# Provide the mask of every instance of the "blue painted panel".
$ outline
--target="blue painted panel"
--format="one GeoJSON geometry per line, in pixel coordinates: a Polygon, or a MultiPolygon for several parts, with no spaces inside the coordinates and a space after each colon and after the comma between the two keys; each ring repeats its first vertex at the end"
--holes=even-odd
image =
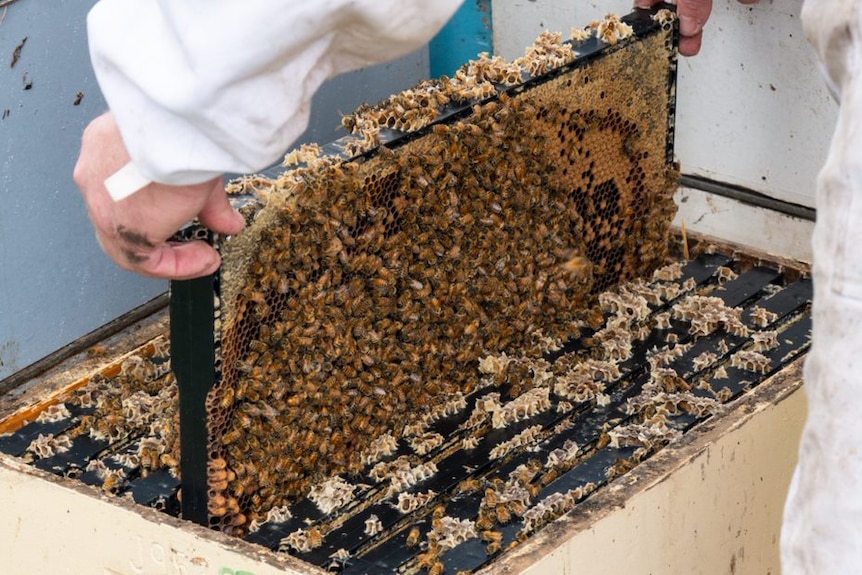
{"type": "Polygon", "coordinates": [[[467,61],[475,58],[478,53],[483,52],[493,53],[493,45],[491,0],[466,0],[450,21],[430,43],[431,77],[438,77],[444,75],[450,76],[467,61]]]}
{"type": "Polygon", "coordinates": [[[95,1],[56,0],[51,2],[14,2],[3,9],[5,17],[0,25],[0,134],[0,307],[0,380],[166,290],[166,284],[120,271],[100,251],[72,175],[83,127],[106,107],[90,68],[85,30],[85,14],[95,1]],[[11,54],[19,55],[13,68],[11,54]]]}

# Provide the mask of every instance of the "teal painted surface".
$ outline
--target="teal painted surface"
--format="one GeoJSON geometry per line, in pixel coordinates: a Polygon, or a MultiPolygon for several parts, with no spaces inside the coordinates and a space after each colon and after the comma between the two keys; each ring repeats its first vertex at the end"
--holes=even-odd
{"type": "Polygon", "coordinates": [[[478,53],[483,52],[493,53],[493,44],[491,6],[491,0],[466,0],[450,21],[430,43],[430,51],[431,77],[438,77],[444,75],[450,76],[465,62],[475,58],[478,53]]]}

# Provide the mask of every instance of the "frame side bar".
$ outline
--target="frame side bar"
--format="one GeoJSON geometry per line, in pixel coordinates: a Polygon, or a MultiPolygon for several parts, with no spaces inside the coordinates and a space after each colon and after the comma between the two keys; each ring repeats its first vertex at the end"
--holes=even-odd
{"type": "Polygon", "coordinates": [[[180,404],[181,490],[181,509],[183,518],[207,526],[208,522],[207,451],[207,419],[206,402],[207,394],[215,383],[215,344],[213,327],[214,307],[214,276],[210,275],[202,278],[171,282],[170,314],[172,353],[172,368],[178,383],[180,404]]]}

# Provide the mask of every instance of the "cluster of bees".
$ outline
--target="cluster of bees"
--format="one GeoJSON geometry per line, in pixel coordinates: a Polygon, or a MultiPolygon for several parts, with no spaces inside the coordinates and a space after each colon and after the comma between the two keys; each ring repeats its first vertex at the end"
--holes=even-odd
{"type": "Polygon", "coordinates": [[[23,457],[26,462],[48,458],[68,452],[77,438],[84,436],[103,445],[110,453],[109,458],[90,460],[84,468],[67,470],[69,474],[93,473],[105,491],[112,493],[122,491],[131,477],[146,476],[155,470],[166,469],[175,477],[179,477],[178,390],[170,368],[170,352],[167,338],[162,336],[126,357],[118,365],[116,373],[93,375],[88,384],[73,391],[61,402],[49,406],[39,414],[36,423],[47,424],[66,421],[78,421],[70,429],[58,434],[40,434],[29,446],[23,457]],[[70,408],[85,414],[74,420],[70,408]],[[126,448],[119,450],[108,447],[127,444],[126,448]]]}
{"type": "MultiPolygon", "coordinates": [[[[477,390],[473,367],[484,357],[531,346],[534,357],[571,333],[572,325],[594,294],[622,281],[647,274],[666,259],[675,171],[666,151],[671,134],[668,64],[673,55],[668,34],[659,34],[526,89],[500,94],[495,86],[520,83],[525,76],[570,63],[576,57],[571,45],[546,32],[522,59],[510,64],[484,54],[450,78],[426,83],[345,118],[347,129],[358,134],[390,129],[426,131],[396,148],[379,147],[372,158],[347,162],[319,156],[319,149],[309,146],[288,157],[288,164],[305,164],[269,182],[258,182],[268,203],[244,232],[223,246],[221,379],[209,397],[209,452],[226,462],[231,479],[210,484],[211,525],[241,535],[269,509],[291,502],[331,474],[358,474],[369,462],[369,452],[385,457],[377,438],[408,438],[418,454],[440,449],[443,437],[421,433],[417,421],[431,422],[450,400],[477,390]],[[444,105],[474,101],[466,116],[429,126],[444,105]]],[[[533,382],[513,377],[507,395],[526,398],[496,414],[504,423],[526,419],[549,403],[533,382]]]]}
{"type": "MultiPolygon", "coordinates": [[[[615,422],[593,445],[578,445],[570,439],[551,451],[542,448],[551,438],[569,429],[566,420],[551,428],[533,424],[490,450],[488,458],[503,461],[516,454],[540,453],[505,476],[466,479],[449,495],[426,491],[410,492],[412,487],[437,473],[432,461],[442,453],[403,455],[376,463],[365,477],[377,484],[393,480],[394,469],[408,470],[422,460],[422,473],[413,481],[399,483],[398,489],[378,491],[373,488],[366,493],[383,493],[382,497],[406,515],[435,507],[430,512],[430,529],[410,528],[406,545],[418,548],[415,566],[430,572],[442,572],[442,554],[470,538],[482,541],[490,557],[516,544],[567,512],[599,487],[594,482],[587,482],[571,489],[540,497],[541,490],[601,448],[635,447],[633,455],[607,468],[606,479],[614,479],[642,460],[682,436],[682,430],[672,420],[685,413],[700,418],[718,414],[729,397],[703,380],[693,384],[668,366],[692,345],[669,342],[665,346],[650,353],[649,380],[638,394],[625,403],[626,423],[615,422]],[[446,515],[446,502],[476,492],[481,493],[476,515],[468,519],[446,515]],[[513,541],[506,542],[501,528],[516,521],[520,526],[513,541]]],[[[541,397],[530,417],[549,411],[572,413],[585,404],[602,405],[598,393],[585,393],[576,399],[569,392],[574,373],[583,381],[588,373],[598,385],[615,383],[621,376],[621,365],[627,360],[593,341],[586,356],[582,353],[566,353],[552,363],[543,358],[502,353],[483,357],[478,363],[479,384],[474,399],[461,406],[462,423],[454,434],[481,439],[497,429],[506,429],[516,421],[500,419],[500,412],[512,413],[523,408],[525,396],[541,397]],[[528,392],[503,400],[499,391],[512,379],[531,379],[528,392]]],[[[642,325],[655,329],[655,308],[671,301],[662,297],[654,300],[656,293],[673,293],[671,313],[689,308],[688,299],[698,294],[679,294],[674,290],[663,290],[661,284],[678,279],[678,263],[658,270],[650,284],[641,280],[623,283],[599,297],[595,309],[600,311],[604,320],[591,326],[597,333],[608,326],[628,324],[636,340],[643,339],[642,325]]],[[[318,506],[329,518],[314,525],[317,544],[322,545],[330,531],[328,521],[335,525],[348,502],[338,508],[318,506]]],[[[282,543],[283,550],[313,550],[308,538],[308,527],[286,536],[282,543]]],[[[777,338],[774,331],[762,331],[763,337],[751,339],[750,350],[773,345],[777,338]]],[[[717,354],[710,353],[695,370],[716,372],[716,366],[722,364],[717,354]]],[[[469,452],[475,447],[452,437],[446,439],[469,460],[469,452]]],[[[366,533],[371,537],[381,532],[377,515],[366,520],[366,533]]],[[[369,490],[361,473],[360,482],[345,490],[362,497],[362,490],[369,490]]],[[[410,445],[409,438],[393,441],[391,454],[400,452],[398,446],[410,445]]],[[[582,328],[591,323],[591,313],[584,313],[578,323],[582,328]]],[[[732,337],[726,324],[718,331],[732,337]]],[[[747,353],[742,349],[729,357],[741,357],[747,353]]],[[[697,316],[681,321],[690,326],[697,316]]],[[[702,337],[694,330],[691,338],[702,337]]]]}
{"type": "MultiPolygon", "coordinates": [[[[561,32],[543,31],[534,43],[526,49],[524,55],[510,62],[499,56],[482,53],[456,71],[451,78],[446,76],[422,82],[415,87],[392,96],[374,106],[364,105],[342,118],[342,124],[353,137],[345,145],[345,153],[351,157],[377,148],[381,144],[380,131],[387,129],[403,132],[414,132],[427,127],[439,117],[441,111],[451,106],[483,100],[497,95],[499,90],[519,85],[531,77],[538,77],[572,63],[579,56],[574,46],[594,36],[611,46],[633,36],[633,29],[615,14],[608,14],[604,19],[595,21],[585,28],[573,28],[567,42],[561,32]]],[[[656,13],[654,19],[669,26],[675,17],[671,11],[664,10],[656,13]]],[[[285,165],[295,165],[291,160],[285,165]]]]}
{"type": "Polygon", "coordinates": [[[91,461],[87,471],[95,471],[103,481],[103,489],[111,492],[121,490],[132,471],[145,476],[158,469],[167,468],[175,476],[179,476],[179,406],[178,389],[170,367],[170,348],[168,338],[162,337],[151,344],[145,354],[133,354],[121,361],[119,373],[112,377],[97,374],[87,386],[75,391],[68,402],[84,409],[92,408],[93,412],[81,418],[81,422],[69,433],[73,437],[86,434],[93,440],[115,444],[133,438],[144,437],[134,445],[133,450],[116,453],[110,457],[115,464],[105,467],[97,461],[91,461]]]}

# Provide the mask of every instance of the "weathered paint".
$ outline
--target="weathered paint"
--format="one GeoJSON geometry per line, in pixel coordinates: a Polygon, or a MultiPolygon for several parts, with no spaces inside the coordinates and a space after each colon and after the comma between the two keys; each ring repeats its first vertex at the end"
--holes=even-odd
{"type": "Polygon", "coordinates": [[[86,210],[71,176],[83,127],[106,107],[89,67],[84,18],[93,1],[77,2],[63,0],[49,3],[17,2],[8,5],[0,29],[0,51],[3,80],[0,84],[0,129],[3,133],[0,178],[0,344],[7,345],[0,368],[0,380],[165,290],[165,284],[121,272],[101,254],[87,217],[86,210]],[[18,56],[14,68],[10,63],[15,52],[18,56]]]}

